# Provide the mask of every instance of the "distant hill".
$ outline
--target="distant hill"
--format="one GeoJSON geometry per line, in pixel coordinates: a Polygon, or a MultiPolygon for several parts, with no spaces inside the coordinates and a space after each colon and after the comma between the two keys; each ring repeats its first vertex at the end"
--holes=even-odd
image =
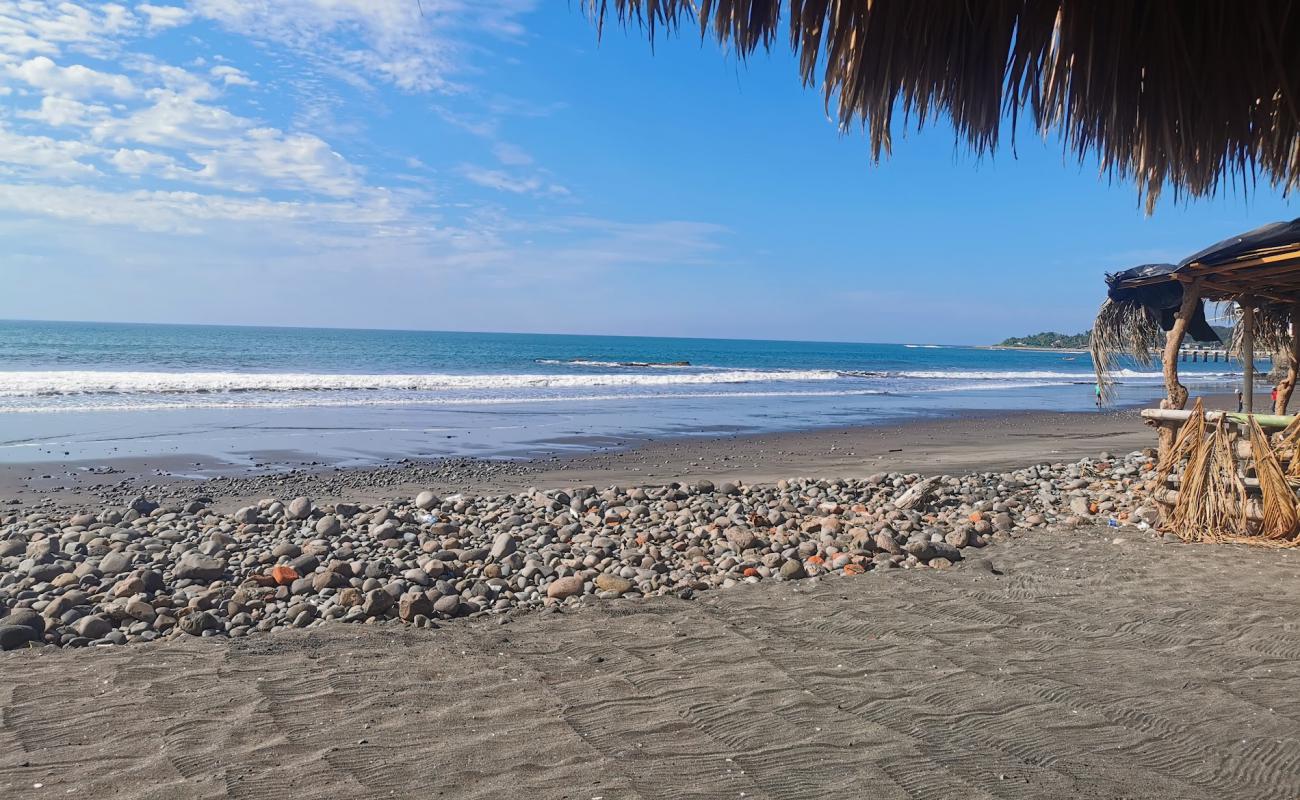
{"type": "MultiPolygon", "coordinates": [[[[996,346],[1003,347],[1015,347],[1049,349],[1086,349],[1089,345],[1090,331],[1074,334],[1066,334],[1050,331],[1022,337],[1012,337],[1004,340],[996,346]]],[[[1212,327],[1225,344],[1231,339],[1233,330],[1231,327],[1214,325],[1212,327]]]]}
{"type": "Polygon", "coordinates": [[[1014,337],[1003,340],[998,346],[1003,347],[1047,348],[1052,349],[1082,349],[1087,348],[1091,331],[1077,334],[1067,334],[1049,331],[1023,337],[1014,337]]]}

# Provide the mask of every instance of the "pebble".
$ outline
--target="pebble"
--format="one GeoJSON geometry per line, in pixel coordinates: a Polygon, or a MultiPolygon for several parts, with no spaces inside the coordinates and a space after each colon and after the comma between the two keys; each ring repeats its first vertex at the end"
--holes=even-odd
{"type": "Polygon", "coordinates": [[[1067,527],[1105,515],[1124,525],[1156,525],[1160,512],[1144,500],[1144,486],[1155,477],[1150,453],[1135,453],[1113,460],[1037,465],[1014,471],[923,479],[915,474],[888,473],[840,480],[790,478],[770,486],[706,480],[663,486],[579,487],[491,496],[439,496],[431,491],[391,502],[317,504],[306,496],[261,499],[230,514],[216,513],[205,497],[166,506],[146,497],[123,498],[123,506],[0,515],[0,647],[134,643],[175,635],[248,636],[289,628],[393,620],[423,628],[435,627],[434,620],[519,610],[558,610],[573,597],[681,596],[776,578],[795,580],[832,573],[847,576],[899,567],[953,568],[967,560],[987,573],[999,574],[977,550],[1049,526],[1067,527]]]}

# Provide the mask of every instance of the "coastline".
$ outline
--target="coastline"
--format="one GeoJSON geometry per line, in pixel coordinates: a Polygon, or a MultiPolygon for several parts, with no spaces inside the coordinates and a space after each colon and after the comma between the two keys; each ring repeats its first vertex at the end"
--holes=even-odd
{"type": "MultiPolygon", "coordinates": [[[[1136,404],[1122,409],[1087,412],[1004,411],[959,411],[943,416],[897,422],[755,434],[706,432],[648,437],[580,436],[556,440],[508,458],[391,459],[377,466],[341,467],[324,463],[310,453],[285,451],[261,453],[256,468],[186,453],[53,464],[42,462],[0,464],[0,502],[12,506],[69,508],[124,504],[137,495],[182,502],[197,495],[210,496],[217,508],[228,510],[265,497],[309,496],[323,501],[374,502],[430,489],[442,493],[491,494],[582,485],[638,484],[657,485],[707,478],[766,484],[788,477],[832,478],[862,476],[881,471],[931,474],[1000,471],[1035,463],[1072,461],[1107,451],[1122,453],[1154,447],[1154,433],[1140,421],[1136,404]]],[[[1215,395],[1204,398],[1207,408],[1228,408],[1232,397],[1215,395]]]]}

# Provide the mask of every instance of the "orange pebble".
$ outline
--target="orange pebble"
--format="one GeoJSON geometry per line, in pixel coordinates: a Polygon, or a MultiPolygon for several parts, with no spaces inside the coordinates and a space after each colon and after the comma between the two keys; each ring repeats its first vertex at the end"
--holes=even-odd
{"type": "Polygon", "coordinates": [[[750,567],[743,570],[743,575],[746,577],[752,577],[757,576],[760,574],[757,569],[753,567],[750,567]]]}
{"type": "Polygon", "coordinates": [[[804,563],[820,564],[824,563],[824,558],[818,555],[813,555],[806,559],[804,563]]]}
{"type": "Polygon", "coordinates": [[[844,575],[857,575],[865,573],[866,569],[861,564],[851,563],[844,566],[843,571],[844,575]]]}
{"type": "Polygon", "coordinates": [[[972,522],[978,522],[982,520],[982,513],[978,511],[975,511],[969,514],[969,520],[972,522]]]}
{"type": "Polygon", "coordinates": [[[273,568],[270,575],[276,584],[286,586],[291,584],[300,577],[295,569],[286,565],[281,565],[273,568]]]}

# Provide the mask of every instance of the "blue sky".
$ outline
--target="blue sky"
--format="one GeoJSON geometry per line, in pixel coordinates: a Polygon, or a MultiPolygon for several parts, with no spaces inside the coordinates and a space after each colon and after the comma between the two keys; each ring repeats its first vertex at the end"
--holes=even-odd
{"type": "Polygon", "coordinates": [[[1066,160],[1058,144],[1021,132],[1015,154],[1006,144],[993,158],[977,159],[957,147],[947,127],[897,133],[893,158],[872,166],[864,136],[837,130],[816,91],[800,86],[791,57],[784,50],[741,63],[692,35],[659,41],[653,52],[640,34],[610,26],[601,42],[575,0],[201,0],[122,4],[0,0],[0,317],[880,341],[983,343],[1024,332],[1085,329],[1102,297],[1101,272],[1148,261],[1176,260],[1232,233],[1297,214],[1294,204],[1263,185],[1251,193],[1180,206],[1165,200],[1149,218],[1130,185],[1109,185],[1094,166],[1066,160]]]}

